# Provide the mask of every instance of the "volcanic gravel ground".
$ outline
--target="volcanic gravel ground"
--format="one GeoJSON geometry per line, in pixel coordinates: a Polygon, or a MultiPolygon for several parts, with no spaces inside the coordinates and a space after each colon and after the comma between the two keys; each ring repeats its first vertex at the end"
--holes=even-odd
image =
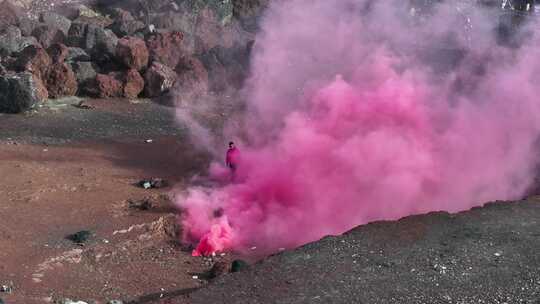
{"type": "Polygon", "coordinates": [[[39,109],[22,115],[16,115],[0,114],[0,141],[12,141],[37,144],[60,144],[70,142],[111,138],[120,139],[137,139],[142,142],[152,136],[176,136],[180,139],[185,139],[183,129],[175,122],[173,109],[161,106],[146,100],[85,100],[74,97],[50,101],[39,109]],[[83,102],[84,108],[78,107],[79,102],[83,102]]]}
{"type": "Polygon", "coordinates": [[[492,203],[480,208],[454,215],[441,212],[409,217],[396,222],[378,222],[357,228],[341,236],[328,237],[293,251],[281,253],[257,264],[250,270],[221,277],[214,284],[174,303],[340,303],[464,303],[540,303],[540,197],[534,197],[524,201],[492,203]]]}

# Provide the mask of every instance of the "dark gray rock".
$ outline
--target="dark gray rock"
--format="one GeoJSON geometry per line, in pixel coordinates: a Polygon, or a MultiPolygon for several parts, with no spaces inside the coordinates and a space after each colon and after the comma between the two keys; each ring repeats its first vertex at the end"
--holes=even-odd
{"type": "Polygon", "coordinates": [[[74,62],[70,63],[71,66],[74,72],[78,82],[79,86],[95,78],[97,74],[97,73],[92,63],[87,61],[83,61],[79,62],[74,62]]]}
{"type": "Polygon", "coordinates": [[[0,56],[9,56],[19,52],[28,46],[33,45],[39,45],[39,43],[35,37],[26,37],[22,36],[19,28],[12,26],[10,26],[3,31],[0,35],[0,56]]]}
{"type": "Polygon", "coordinates": [[[119,21],[114,23],[110,28],[114,33],[120,37],[128,36],[129,35],[133,35],[138,32],[142,31],[145,27],[145,25],[143,22],[136,20],[129,20],[127,21],[119,21]]]}
{"type": "Polygon", "coordinates": [[[128,35],[132,35],[144,29],[145,27],[145,23],[141,21],[137,20],[132,16],[130,12],[119,8],[116,8],[113,13],[114,23],[109,27],[114,33],[120,37],[123,37],[128,35]]]}
{"type": "Polygon", "coordinates": [[[43,12],[40,16],[40,21],[45,24],[49,26],[54,27],[59,29],[67,36],[68,33],[71,26],[71,20],[61,15],[57,14],[53,12],[43,12]]]}
{"type": "Polygon", "coordinates": [[[231,267],[230,272],[239,272],[245,270],[249,268],[249,264],[246,262],[242,260],[235,260],[231,263],[231,267]]]}
{"type": "Polygon", "coordinates": [[[27,18],[22,18],[18,26],[23,36],[31,36],[33,31],[39,26],[43,24],[38,21],[38,20],[27,18]]]}
{"type": "Polygon", "coordinates": [[[67,37],[66,42],[68,46],[76,47],[80,47],[90,54],[94,58],[99,58],[105,56],[114,56],[118,39],[116,35],[112,31],[95,24],[75,22],[72,24],[67,37]]]}
{"type": "Polygon", "coordinates": [[[58,43],[64,43],[65,38],[65,34],[58,28],[48,25],[43,24],[35,28],[32,34],[44,48],[48,48],[52,45],[58,43]]]}
{"type": "Polygon", "coordinates": [[[82,244],[86,242],[91,238],[92,234],[90,231],[87,230],[83,230],[67,236],[66,238],[77,244],[82,244]]]}
{"type": "Polygon", "coordinates": [[[17,52],[19,52],[29,46],[34,46],[39,47],[41,46],[37,39],[35,37],[29,36],[22,36],[19,42],[19,47],[17,52]]]}
{"type": "Polygon", "coordinates": [[[230,88],[241,88],[248,74],[249,68],[249,61],[251,49],[251,44],[247,45],[236,45],[230,48],[220,47],[222,46],[215,47],[210,50],[199,55],[199,58],[208,71],[210,91],[221,91],[230,88]]]}
{"type": "Polygon", "coordinates": [[[15,52],[18,52],[20,49],[20,45],[22,37],[20,29],[14,26],[8,26],[5,30],[0,33],[0,56],[8,56],[15,52]]]}
{"type": "Polygon", "coordinates": [[[81,48],[75,47],[69,47],[67,56],[65,59],[66,62],[76,62],[87,61],[91,61],[91,58],[89,54],[81,48]]]}
{"type": "Polygon", "coordinates": [[[27,72],[17,73],[18,74],[5,75],[0,77],[0,113],[19,113],[31,109],[41,102],[43,98],[40,98],[39,85],[33,75],[27,72]]]}

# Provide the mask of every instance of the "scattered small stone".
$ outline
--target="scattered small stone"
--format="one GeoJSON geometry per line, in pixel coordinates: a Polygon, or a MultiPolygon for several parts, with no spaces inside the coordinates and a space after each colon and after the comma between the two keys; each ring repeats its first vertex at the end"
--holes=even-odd
{"type": "Polygon", "coordinates": [[[117,300],[110,300],[112,301],[108,301],[107,304],[123,304],[123,301],[117,300]]]}
{"type": "Polygon", "coordinates": [[[58,300],[54,303],[59,304],[88,304],[87,302],[81,301],[75,301],[68,298],[64,299],[58,300]]]}
{"type": "Polygon", "coordinates": [[[154,204],[150,198],[143,198],[145,199],[137,200],[128,200],[128,207],[134,209],[145,210],[149,210],[153,208],[154,206],[154,204]]]}
{"type": "Polygon", "coordinates": [[[156,188],[156,189],[163,188],[168,186],[168,182],[166,180],[159,178],[153,178],[149,180],[142,180],[137,184],[141,187],[145,189],[156,188]]]}
{"type": "Polygon", "coordinates": [[[231,267],[230,272],[234,273],[235,272],[239,272],[249,268],[249,264],[246,262],[242,260],[235,260],[231,263],[231,267]]]}
{"type": "Polygon", "coordinates": [[[200,278],[196,275],[192,276],[193,279],[197,280],[200,278]]]}
{"type": "Polygon", "coordinates": [[[82,244],[89,240],[89,239],[92,235],[91,231],[83,230],[67,236],[66,238],[72,241],[77,244],[82,244]]]}
{"type": "Polygon", "coordinates": [[[151,143],[154,141],[152,139],[148,139],[144,141],[147,143],[151,143]]]}
{"type": "Polygon", "coordinates": [[[231,264],[227,263],[223,261],[218,261],[213,264],[211,268],[206,274],[207,279],[211,280],[221,275],[231,272],[232,267],[231,264]]]}
{"type": "Polygon", "coordinates": [[[13,287],[11,286],[6,285],[2,285],[1,287],[0,285],[0,292],[7,293],[12,293],[13,291],[13,287]]]}
{"type": "Polygon", "coordinates": [[[83,100],[84,101],[80,101],[78,104],[74,105],[76,107],[80,109],[92,109],[95,107],[93,106],[88,104],[83,100]]]}

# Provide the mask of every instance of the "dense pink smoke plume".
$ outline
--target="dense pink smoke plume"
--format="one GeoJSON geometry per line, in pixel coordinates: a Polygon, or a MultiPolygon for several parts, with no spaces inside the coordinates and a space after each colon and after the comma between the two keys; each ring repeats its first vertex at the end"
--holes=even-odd
{"type": "MultiPolygon", "coordinates": [[[[496,10],[461,3],[438,4],[428,13],[412,8],[402,1],[318,0],[275,2],[266,13],[253,53],[251,76],[244,91],[248,103],[243,125],[243,143],[237,142],[241,155],[235,179],[218,187],[191,187],[177,202],[183,209],[184,240],[199,243],[194,253],[205,255],[226,250],[246,250],[252,247],[268,252],[300,245],[328,235],[340,234],[358,225],[376,220],[397,219],[408,215],[441,210],[456,212],[496,199],[515,199],[524,194],[534,177],[537,161],[535,144],[540,133],[540,48],[533,25],[525,26],[528,34],[522,37],[521,46],[506,46],[497,39],[496,30],[498,21],[496,10]]],[[[227,180],[228,172],[220,158],[210,168],[212,176],[227,180]]]]}

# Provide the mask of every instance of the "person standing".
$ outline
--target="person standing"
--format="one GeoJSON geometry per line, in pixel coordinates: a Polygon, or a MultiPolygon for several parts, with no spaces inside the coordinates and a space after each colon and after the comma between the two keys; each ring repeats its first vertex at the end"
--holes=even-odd
{"type": "Polygon", "coordinates": [[[234,143],[233,141],[229,142],[229,147],[226,154],[226,165],[229,169],[231,173],[231,180],[235,181],[234,180],[236,176],[236,173],[238,165],[239,151],[236,147],[234,143]]]}

